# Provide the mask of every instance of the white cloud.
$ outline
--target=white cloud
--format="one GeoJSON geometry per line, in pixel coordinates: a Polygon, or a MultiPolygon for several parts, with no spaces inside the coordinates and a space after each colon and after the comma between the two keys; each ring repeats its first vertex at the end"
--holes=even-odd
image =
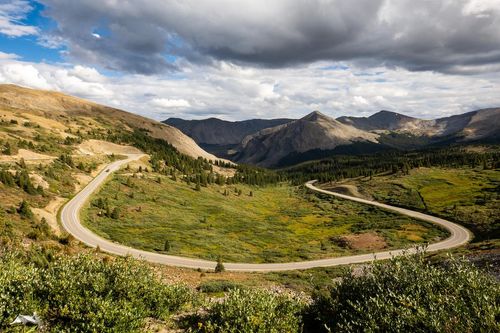
{"type": "Polygon", "coordinates": [[[162,108],[183,108],[190,107],[191,105],[187,100],[183,99],[177,99],[159,98],[155,98],[151,100],[151,105],[162,108]]]}
{"type": "Polygon", "coordinates": [[[19,37],[29,35],[37,35],[39,31],[37,27],[32,26],[23,24],[21,20],[25,19],[27,14],[32,10],[32,6],[30,5],[29,1],[19,0],[14,0],[6,2],[0,2],[0,33],[6,35],[10,37],[19,37]]]}
{"type": "Polygon", "coordinates": [[[0,82],[11,83],[45,89],[52,89],[92,100],[99,103],[111,105],[155,119],[162,120],[171,117],[196,118],[217,117],[229,120],[256,118],[301,117],[315,109],[334,117],[345,115],[366,116],[383,109],[399,112],[415,117],[436,118],[483,108],[500,105],[500,77],[494,73],[471,76],[450,75],[430,72],[412,72],[403,69],[371,68],[358,68],[348,63],[321,62],[285,69],[246,68],[222,63],[216,66],[185,65],[182,72],[164,76],[123,75],[106,77],[95,68],[57,64],[31,63],[18,60],[13,56],[0,57],[0,82]],[[325,68],[338,68],[333,70],[325,70],[325,68]]]}
{"type": "Polygon", "coordinates": [[[21,58],[16,54],[10,53],[5,53],[0,51],[0,60],[4,60],[15,59],[21,58]]]}
{"type": "Polygon", "coordinates": [[[38,70],[34,66],[30,64],[13,63],[11,64],[7,64],[2,66],[1,71],[1,76],[4,81],[9,82],[40,89],[50,89],[51,87],[43,76],[41,76],[38,70]]]}
{"type": "Polygon", "coordinates": [[[94,68],[81,66],[82,65],[76,65],[70,70],[69,71],[70,74],[75,76],[79,78],[84,81],[91,82],[102,82],[106,80],[106,78],[102,75],[94,68]]]}

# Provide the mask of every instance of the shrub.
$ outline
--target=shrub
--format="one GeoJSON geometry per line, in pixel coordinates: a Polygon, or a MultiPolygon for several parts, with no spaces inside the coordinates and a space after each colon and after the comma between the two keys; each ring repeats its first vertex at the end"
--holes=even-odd
{"type": "Polygon", "coordinates": [[[163,284],[148,267],[132,259],[103,260],[93,255],[82,255],[74,257],[56,257],[37,268],[31,263],[26,264],[25,260],[33,261],[33,254],[26,254],[26,259],[12,255],[0,255],[0,332],[16,315],[37,312],[40,316],[47,332],[138,332],[144,329],[145,318],[163,319],[192,300],[193,293],[184,286],[163,284]]]}
{"type": "Polygon", "coordinates": [[[227,298],[222,302],[213,302],[207,311],[206,316],[198,318],[198,321],[193,329],[196,332],[203,332],[234,333],[238,332],[253,333],[268,333],[299,332],[301,329],[301,320],[300,313],[302,309],[302,304],[298,301],[288,296],[275,294],[260,290],[233,289],[229,292],[227,298]]]}
{"type": "Polygon", "coordinates": [[[209,280],[209,281],[202,282],[198,288],[199,291],[206,293],[215,293],[226,292],[234,289],[241,288],[241,285],[238,284],[234,282],[226,280],[209,280]]]}
{"type": "Polygon", "coordinates": [[[500,331],[499,323],[500,289],[498,283],[489,276],[483,273],[469,263],[451,258],[445,265],[433,265],[425,260],[422,253],[415,255],[395,258],[387,262],[379,262],[369,266],[361,276],[353,276],[351,272],[346,274],[341,281],[316,295],[308,317],[311,322],[311,331],[316,332],[485,332],[500,331]]]}
{"type": "Polygon", "coordinates": [[[168,286],[159,282],[152,271],[145,266],[137,263],[131,259],[118,259],[107,263],[89,255],[83,255],[73,258],[62,257],[50,266],[45,273],[46,282],[37,292],[39,298],[45,301],[46,308],[42,315],[44,319],[48,321],[55,330],[64,331],[70,328],[76,331],[89,331],[104,332],[108,331],[131,332],[138,331],[143,325],[144,318],[149,317],[161,319],[188,301],[190,294],[186,288],[177,286],[168,286]]]}
{"type": "Polygon", "coordinates": [[[39,286],[39,271],[31,264],[25,264],[16,258],[11,254],[7,254],[0,257],[0,331],[6,329],[8,324],[18,315],[32,313],[36,308],[37,304],[33,296],[33,290],[39,286]]]}

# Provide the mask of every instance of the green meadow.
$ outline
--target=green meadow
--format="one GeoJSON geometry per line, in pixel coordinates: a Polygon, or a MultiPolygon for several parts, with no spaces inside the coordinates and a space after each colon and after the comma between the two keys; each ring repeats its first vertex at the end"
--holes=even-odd
{"type": "Polygon", "coordinates": [[[359,235],[376,235],[378,248],[391,249],[432,241],[446,236],[446,232],[426,223],[360,204],[310,193],[302,188],[282,184],[278,186],[256,187],[243,185],[225,186],[211,185],[198,191],[191,185],[152,173],[145,173],[135,177],[125,174],[117,174],[95,195],[83,212],[84,224],[99,235],[120,243],[145,250],[214,260],[220,255],[225,262],[282,262],[333,257],[356,253],[373,252],[374,248],[369,236],[365,243],[357,241],[354,247],[344,237],[359,235]],[[99,199],[107,202],[108,214],[96,204],[99,199]]]}
{"type": "Polygon", "coordinates": [[[418,168],[410,171],[408,175],[399,174],[393,175],[383,175],[370,178],[359,178],[345,183],[356,185],[361,193],[372,197],[377,200],[393,204],[417,209],[448,218],[452,220],[465,225],[473,231],[478,240],[500,238],[500,195],[500,173],[496,170],[488,170],[464,168],[460,169],[436,168],[418,168]]]}

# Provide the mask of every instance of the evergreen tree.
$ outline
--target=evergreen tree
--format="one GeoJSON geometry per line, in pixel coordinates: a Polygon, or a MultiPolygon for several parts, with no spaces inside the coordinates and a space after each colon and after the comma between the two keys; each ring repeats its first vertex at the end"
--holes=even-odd
{"type": "Polygon", "coordinates": [[[217,263],[215,269],[215,273],[220,273],[225,271],[225,268],[223,264],[221,256],[218,256],[217,263]]]}
{"type": "Polygon", "coordinates": [[[118,207],[115,207],[111,213],[111,216],[110,217],[114,219],[119,219],[120,215],[120,211],[118,207]]]}
{"type": "Polygon", "coordinates": [[[23,200],[20,205],[17,211],[18,211],[19,215],[24,218],[31,219],[33,218],[33,214],[30,207],[29,203],[25,200],[23,200]]]}

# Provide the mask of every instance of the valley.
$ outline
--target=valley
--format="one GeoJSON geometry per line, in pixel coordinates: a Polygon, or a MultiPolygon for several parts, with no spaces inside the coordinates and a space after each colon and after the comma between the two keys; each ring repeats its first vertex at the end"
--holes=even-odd
{"type": "MultiPolygon", "coordinates": [[[[147,327],[190,331],[193,326],[184,316],[199,311],[203,302],[213,314],[212,299],[224,299],[221,306],[254,308],[257,303],[288,308],[283,316],[290,322],[317,320],[323,311],[315,306],[332,302],[321,297],[353,281],[365,280],[367,268],[375,270],[377,279],[435,275],[432,279],[419,281],[420,285],[476,282],[493,292],[498,271],[487,267],[498,262],[498,184],[499,152],[496,143],[464,144],[403,150],[363,151],[367,144],[376,145],[385,136],[402,143],[403,132],[357,134],[361,129],[350,132],[360,142],[337,146],[337,130],[350,126],[316,112],[294,125],[279,124],[286,132],[264,129],[243,139],[246,143],[265,136],[271,155],[282,140],[301,138],[295,143],[316,141],[316,128],[328,128],[333,150],[304,151],[312,160],[294,154],[302,154],[294,144],[285,148],[292,153],[279,160],[300,162],[277,169],[230,162],[205,151],[194,140],[175,128],[125,112],[57,93],[39,91],[2,84],[0,91],[0,285],[5,315],[0,320],[0,329],[8,328],[8,322],[20,311],[38,311],[55,329],[67,327],[67,322],[59,312],[70,304],[73,308],[69,314],[73,324],[82,318],[104,329],[107,325],[143,330],[147,327]],[[423,253],[370,263],[375,252],[380,253],[379,259],[387,259],[400,249],[430,243],[447,244],[449,233],[434,224],[361,203],[311,191],[304,183],[318,178],[320,188],[377,201],[448,219],[473,230],[473,241],[444,251],[423,253]],[[90,247],[68,233],[73,199],[85,194],[82,211],[76,210],[85,226],[84,233],[113,241],[113,247],[124,247],[124,253],[90,247]],[[179,261],[145,261],[118,257],[128,252],[138,258],[145,251],[152,256],[169,256],[179,261]],[[444,265],[448,253],[463,255],[475,264],[444,265]],[[105,323],[85,310],[89,293],[94,301],[92,306],[113,323],[105,323]],[[183,265],[184,260],[203,264],[184,268],[157,264],[183,265]],[[458,277],[453,282],[439,280],[443,272],[458,277]],[[354,154],[349,154],[346,147],[362,147],[354,154]],[[273,265],[258,274],[260,264],[273,265]],[[122,303],[135,310],[122,313],[122,303]],[[86,184],[103,180],[90,190],[86,184]],[[333,267],[317,267],[317,259],[322,265],[344,265],[333,267]],[[118,276],[123,284],[110,282],[118,276]],[[217,260],[223,268],[214,269],[217,260]],[[163,300],[160,312],[157,299],[163,300]]],[[[210,320],[201,315],[195,319],[206,324],[210,320]]],[[[481,293],[473,292],[470,297],[480,297],[481,293]]]]}
{"type": "MultiPolygon", "coordinates": [[[[209,185],[196,190],[195,184],[190,185],[163,175],[140,171],[136,168],[122,170],[94,196],[84,212],[84,224],[101,236],[131,247],[160,253],[199,258],[215,261],[220,256],[224,262],[267,263],[311,260],[400,248],[426,242],[435,242],[446,237],[446,233],[433,225],[413,219],[343,200],[336,200],[310,193],[303,188],[283,183],[261,187],[239,184],[231,186],[209,185]],[[119,216],[105,216],[105,210],[119,209],[119,216]]],[[[150,170],[149,166],[142,166],[141,170],[150,170]]]]}
{"type": "Polygon", "coordinates": [[[500,0],[418,1],[368,0],[207,1],[118,0],[0,0],[0,333],[500,333],[500,0]]]}

